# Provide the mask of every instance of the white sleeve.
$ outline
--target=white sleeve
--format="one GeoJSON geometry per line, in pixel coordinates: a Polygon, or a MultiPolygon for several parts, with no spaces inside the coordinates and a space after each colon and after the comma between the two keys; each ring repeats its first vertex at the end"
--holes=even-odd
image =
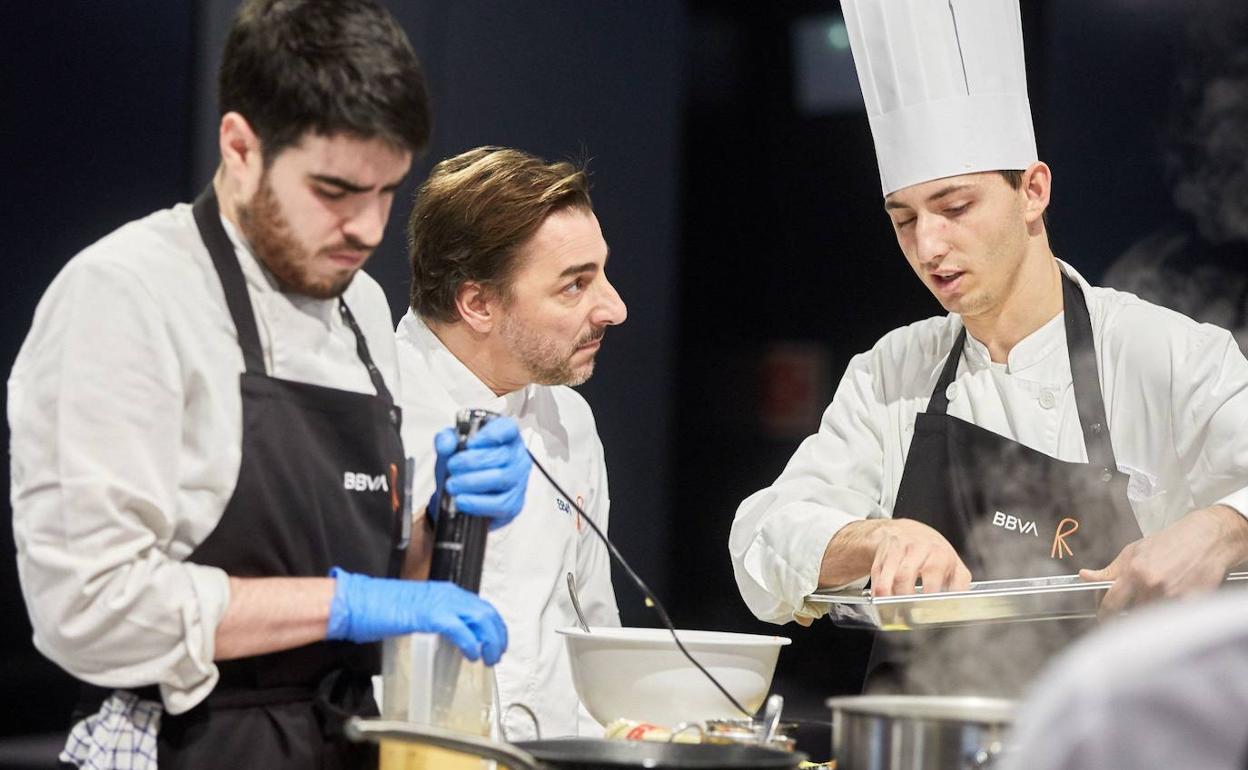
{"type": "Polygon", "coordinates": [[[775,483],[741,502],[730,532],[730,554],[739,590],[752,612],[762,620],[781,623],[793,620],[808,622],[824,612],[804,602],[806,597],[817,588],[822,556],[831,538],[846,524],[869,517],[878,518],[890,515],[880,506],[884,455],[881,427],[886,419],[871,365],[872,352],[853,357],[830,405],[824,413],[818,433],[805,439],[775,483]]]}
{"type": "MultiPolygon", "coordinates": [[[[432,496],[436,490],[436,481],[435,474],[437,457],[433,442],[436,431],[428,432],[427,427],[416,418],[423,415],[414,408],[404,412],[402,433],[405,455],[413,461],[411,485],[413,526],[425,526],[420,520],[429,514],[427,509],[432,496]]],[[[452,424],[448,419],[447,426],[452,424]]]]}
{"type": "Polygon", "coordinates": [[[410,341],[398,336],[395,343],[396,369],[399,388],[394,394],[402,410],[401,433],[405,456],[414,462],[411,477],[413,526],[425,526],[419,522],[427,513],[426,509],[436,488],[434,436],[439,429],[453,424],[455,409],[453,405],[446,405],[445,415],[433,406],[430,394],[423,386],[431,375],[421,367],[420,360],[410,341]]]}
{"type": "MultiPolygon", "coordinates": [[[[587,524],[583,532],[578,533],[577,566],[576,572],[578,598],[590,625],[619,627],[620,620],[611,578],[611,561],[609,553],[602,541],[590,529],[587,524]]],[[[593,454],[590,465],[592,475],[590,488],[594,490],[592,502],[586,512],[604,534],[608,534],[608,524],[610,503],[604,452],[600,439],[591,425],[593,440],[593,454]]]]}
{"type": "Polygon", "coordinates": [[[1001,770],[1102,770],[1106,768],[1241,768],[1245,755],[1243,714],[1248,705],[1248,657],[1243,654],[1248,637],[1242,599],[1229,590],[1215,597],[1150,606],[1103,625],[1063,653],[1035,681],[1018,707],[1007,751],[1002,754],[1001,770]]]}
{"type": "Polygon", "coordinates": [[[159,682],[169,712],[181,713],[202,700],[217,682],[213,638],[229,599],[228,578],[222,570],[172,559],[167,550],[179,525],[177,505],[185,391],[177,357],[155,300],[132,275],[115,265],[77,259],[60,275],[43,299],[9,380],[8,414],[11,430],[12,502],[19,574],[38,649],[68,672],[92,684],[109,687],[133,687],[159,682]]]}
{"type": "Polygon", "coordinates": [[[1248,517],[1248,363],[1229,331],[1203,324],[1199,329],[1200,335],[1193,341],[1174,367],[1174,432],[1178,456],[1183,458],[1197,506],[1226,504],[1248,517]]]}

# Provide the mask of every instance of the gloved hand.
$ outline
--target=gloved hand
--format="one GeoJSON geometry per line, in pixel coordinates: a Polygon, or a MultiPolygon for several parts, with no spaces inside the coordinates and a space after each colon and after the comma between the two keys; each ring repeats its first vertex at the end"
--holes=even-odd
{"type": "Polygon", "coordinates": [[[331,640],[347,640],[358,643],[374,642],[390,636],[419,632],[437,633],[450,640],[473,662],[482,657],[487,665],[495,665],[507,647],[507,629],[501,617],[491,605],[474,594],[448,582],[378,578],[352,573],[335,566],[330,572],[336,583],[327,629],[327,638],[331,640]]]}
{"type": "Polygon", "coordinates": [[[491,518],[490,529],[496,529],[510,522],[522,509],[532,463],[515,420],[509,417],[498,417],[485,424],[468,442],[464,451],[456,453],[457,439],[454,428],[446,428],[435,435],[434,445],[437,456],[435,467],[436,488],[426,511],[431,520],[436,520],[439,502],[438,490],[443,488],[453,496],[459,512],[491,518]]]}

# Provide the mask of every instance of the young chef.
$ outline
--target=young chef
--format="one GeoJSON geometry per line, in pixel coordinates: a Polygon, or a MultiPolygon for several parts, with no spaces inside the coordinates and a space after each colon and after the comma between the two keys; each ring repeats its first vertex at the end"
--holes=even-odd
{"type": "MultiPolygon", "coordinates": [[[[624,322],[627,309],[605,274],[608,249],[592,208],[585,171],[568,163],[551,163],[515,149],[483,147],[439,163],[418,193],[408,229],[413,273],[410,311],[397,328],[399,362],[408,410],[403,429],[405,442],[411,447],[430,447],[435,430],[460,408],[481,407],[515,417],[530,450],[574,500],[566,500],[535,472],[523,517],[489,537],[480,594],[498,605],[509,630],[509,656],[496,670],[502,703],[524,703],[537,714],[543,736],[602,732],[578,704],[564,642],[554,631],[577,623],[564,580],[572,572],[588,623],[599,626],[619,626],[606,549],[569,503],[576,502],[605,532],[610,504],[603,450],[589,405],[572,387],[590,378],[606,327],[624,322]]],[[[416,492],[429,494],[434,455],[417,453],[416,492]]],[[[533,721],[513,709],[506,724],[510,738],[533,735],[533,721]]]]}
{"type": "Polygon", "coordinates": [[[730,548],[738,585],[749,607],[762,620],[811,622],[821,611],[804,600],[816,588],[870,583],[875,595],[963,589],[974,579],[1081,573],[1085,578],[1116,581],[1102,604],[1107,613],[1144,600],[1210,589],[1248,553],[1248,366],[1229,333],[1113,290],[1091,286],[1049,247],[1044,215],[1050,199],[1053,172],[1037,158],[1026,92],[1018,0],[990,0],[968,8],[938,0],[897,4],[884,0],[842,0],[877,152],[887,212],[906,260],[948,313],[895,330],[851,361],[817,434],[805,440],[775,483],[742,501],[733,524],[730,548]]]}
{"type": "MultiPolygon", "coordinates": [[[[429,115],[423,75],[402,29],[371,0],[251,0],[241,7],[230,31],[220,73],[220,166],[194,205],[177,205],[121,227],[71,260],[44,295],[9,380],[13,509],[19,571],[37,648],[72,674],[98,687],[60,757],[68,765],[98,767],[343,767],[367,763],[367,754],[334,734],[345,711],[368,710],[381,637],[416,631],[441,632],[472,658],[496,662],[507,644],[505,626],[489,604],[451,585],[397,579],[404,560],[403,467],[397,368],[389,311],[380,287],[360,270],[382,235],[395,191],[428,139],[429,115]]],[[[519,511],[529,465],[514,422],[504,421],[448,463],[461,507],[507,519],[519,511]]]]}

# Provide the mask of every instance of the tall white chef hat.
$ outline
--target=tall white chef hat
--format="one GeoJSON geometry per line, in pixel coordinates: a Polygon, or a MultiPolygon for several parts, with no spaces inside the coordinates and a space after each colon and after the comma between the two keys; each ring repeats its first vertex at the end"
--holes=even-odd
{"type": "Polygon", "coordinates": [[[873,135],[884,194],[925,181],[967,173],[1025,168],[1038,159],[1027,92],[1020,15],[1018,0],[840,0],[873,135]]]}

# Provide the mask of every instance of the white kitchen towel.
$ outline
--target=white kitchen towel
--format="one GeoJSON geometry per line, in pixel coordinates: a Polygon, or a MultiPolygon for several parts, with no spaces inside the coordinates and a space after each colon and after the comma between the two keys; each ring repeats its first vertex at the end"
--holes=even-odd
{"type": "Polygon", "coordinates": [[[132,692],[114,691],[103,703],[99,711],[74,725],[69,735],[64,749],[59,756],[60,761],[91,770],[157,770],[157,739],[163,707],[159,702],[141,699],[132,692]]]}

